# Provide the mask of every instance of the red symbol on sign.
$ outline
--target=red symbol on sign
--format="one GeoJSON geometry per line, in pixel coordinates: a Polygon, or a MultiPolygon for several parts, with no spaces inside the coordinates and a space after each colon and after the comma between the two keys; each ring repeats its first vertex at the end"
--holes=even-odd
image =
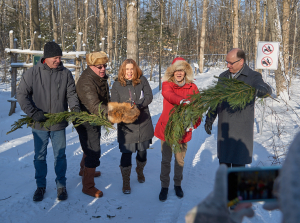
{"type": "Polygon", "coordinates": [[[273,61],[271,57],[266,57],[268,56],[264,57],[261,61],[262,66],[266,67],[270,67],[273,63],[273,61]]]}
{"type": "Polygon", "coordinates": [[[262,48],[262,52],[267,55],[270,55],[274,50],[274,49],[273,45],[268,43],[269,44],[265,44],[262,48]]]}

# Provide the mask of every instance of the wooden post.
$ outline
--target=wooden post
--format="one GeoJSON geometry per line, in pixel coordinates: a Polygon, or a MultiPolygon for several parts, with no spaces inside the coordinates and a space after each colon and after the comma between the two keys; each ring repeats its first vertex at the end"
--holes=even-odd
{"type": "MultiPolygon", "coordinates": [[[[17,68],[11,68],[11,96],[12,98],[15,97],[16,93],[16,84],[17,72],[17,68]]],[[[17,49],[17,39],[14,39],[13,36],[13,32],[12,29],[9,33],[10,41],[10,49],[17,49]]],[[[17,101],[9,101],[11,102],[11,106],[9,114],[10,117],[14,112],[15,114],[16,102],[17,101]]],[[[17,54],[11,54],[11,63],[16,62],[17,62],[17,54]]]]}
{"type": "MultiPolygon", "coordinates": [[[[76,55],[75,60],[76,67],[75,70],[75,84],[76,84],[79,78],[80,74],[80,69],[81,57],[77,57],[76,55]]],[[[82,34],[80,31],[77,35],[77,49],[75,50],[79,51],[82,51],[82,34]]]]}

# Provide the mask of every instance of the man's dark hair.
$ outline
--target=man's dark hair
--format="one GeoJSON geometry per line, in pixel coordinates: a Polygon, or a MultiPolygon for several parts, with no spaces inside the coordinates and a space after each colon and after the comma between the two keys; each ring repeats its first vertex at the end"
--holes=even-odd
{"type": "Polygon", "coordinates": [[[245,53],[243,50],[239,49],[237,52],[237,58],[245,60],[243,61],[246,62],[246,58],[245,53]]]}

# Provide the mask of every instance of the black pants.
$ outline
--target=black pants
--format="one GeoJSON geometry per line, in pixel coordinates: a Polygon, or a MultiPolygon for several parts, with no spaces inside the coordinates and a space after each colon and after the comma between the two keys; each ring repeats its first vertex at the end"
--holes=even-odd
{"type": "MultiPolygon", "coordinates": [[[[120,164],[123,167],[127,167],[132,165],[132,153],[122,153],[120,164]]],[[[137,154],[136,159],[140,161],[141,162],[145,162],[147,159],[147,151],[146,149],[141,151],[137,150],[137,154]]]]}
{"type": "Polygon", "coordinates": [[[100,164],[101,149],[100,147],[101,127],[99,126],[93,126],[86,122],[76,127],[76,129],[78,133],[81,146],[83,151],[86,156],[85,161],[85,166],[89,168],[95,168],[99,166],[100,164]]]}
{"type": "Polygon", "coordinates": [[[245,167],[245,164],[240,164],[226,163],[221,163],[219,160],[219,164],[226,164],[228,168],[235,167],[245,167]]]}

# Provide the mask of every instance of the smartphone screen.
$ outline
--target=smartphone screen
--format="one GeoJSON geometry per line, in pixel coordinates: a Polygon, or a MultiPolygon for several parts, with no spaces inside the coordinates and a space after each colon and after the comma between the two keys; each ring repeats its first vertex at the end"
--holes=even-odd
{"type": "Polygon", "coordinates": [[[242,199],[241,202],[250,202],[265,201],[269,201],[277,198],[272,194],[274,182],[278,175],[280,167],[278,166],[272,166],[270,167],[265,167],[243,168],[245,167],[239,168],[234,168],[228,169],[228,201],[231,201],[239,197],[242,199]]]}

